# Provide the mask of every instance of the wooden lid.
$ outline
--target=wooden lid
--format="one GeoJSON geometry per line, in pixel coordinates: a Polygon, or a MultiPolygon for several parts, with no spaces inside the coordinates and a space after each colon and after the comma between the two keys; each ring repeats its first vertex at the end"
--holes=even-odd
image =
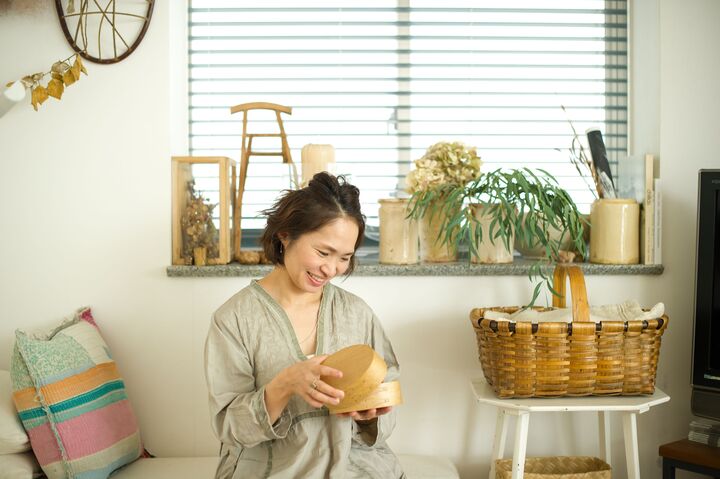
{"type": "Polygon", "coordinates": [[[363,409],[355,409],[353,405],[358,404],[373,393],[383,381],[387,373],[387,366],[383,359],[368,345],[360,344],[347,347],[327,357],[322,364],[339,370],[343,372],[343,378],[323,377],[322,380],[333,387],[344,391],[345,395],[342,401],[330,411],[334,412],[340,409],[350,411],[363,409]]]}
{"type": "Polygon", "coordinates": [[[399,381],[393,381],[381,384],[365,398],[353,404],[346,404],[346,400],[335,406],[327,405],[330,412],[334,414],[356,411],[361,411],[376,408],[392,406],[402,404],[403,400],[399,381]]]}

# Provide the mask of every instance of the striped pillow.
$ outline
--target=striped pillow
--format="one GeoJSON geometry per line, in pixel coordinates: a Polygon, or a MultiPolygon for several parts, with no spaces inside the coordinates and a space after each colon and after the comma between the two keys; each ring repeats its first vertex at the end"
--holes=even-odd
{"type": "Polygon", "coordinates": [[[107,347],[98,330],[89,308],[83,308],[76,313],[73,319],[65,322],[45,338],[34,338],[21,331],[16,331],[16,342],[13,354],[11,372],[13,387],[13,398],[21,420],[29,436],[32,448],[43,470],[49,479],[105,479],[116,469],[137,459],[143,451],[136,419],[125,391],[125,386],[107,347]]]}

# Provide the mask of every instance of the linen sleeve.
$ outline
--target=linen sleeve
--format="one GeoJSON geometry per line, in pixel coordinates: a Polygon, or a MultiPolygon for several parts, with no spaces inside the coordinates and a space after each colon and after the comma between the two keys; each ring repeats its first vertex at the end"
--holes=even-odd
{"type": "Polygon", "coordinates": [[[209,405],[213,430],[220,441],[224,443],[250,448],[264,441],[285,438],[292,423],[287,407],[275,423],[271,424],[265,403],[264,396],[265,386],[256,388],[252,365],[236,320],[228,321],[228,317],[215,312],[212,319],[205,346],[205,368],[206,380],[209,393],[209,405]]]}
{"type": "MultiPolygon", "coordinates": [[[[394,408],[391,412],[381,416],[372,421],[363,424],[355,422],[355,438],[367,446],[371,447],[383,445],[390,436],[395,427],[396,419],[396,412],[394,408]]],[[[400,375],[399,365],[391,344],[384,331],[377,317],[373,313],[372,318],[370,344],[373,348],[385,361],[387,365],[387,374],[384,382],[397,381],[400,375]]]]}

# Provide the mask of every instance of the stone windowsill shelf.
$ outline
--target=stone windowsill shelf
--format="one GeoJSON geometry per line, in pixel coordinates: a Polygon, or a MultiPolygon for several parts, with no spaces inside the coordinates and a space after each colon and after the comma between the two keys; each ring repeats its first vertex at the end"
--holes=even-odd
{"type": "MultiPolygon", "coordinates": [[[[516,256],[513,263],[503,264],[471,264],[466,258],[454,263],[422,263],[411,265],[395,265],[379,264],[377,248],[362,247],[357,254],[358,264],[352,276],[512,276],[520,276],[527,275],[534,261],[516,256]]],[[[262,277],[271,271],[272,265],[242,265],[235,262],[225,265],[202,266],[179,266],[175,265],[167,267],[167,277],[262,277]]],[[[664,269],[662,265],[611,265],[580,263],[574,263],[582,267],[584,275],[661,275],[664,269]]],[[[548,266],[547,271],[551,272],[552,268],[548,266]]]]}

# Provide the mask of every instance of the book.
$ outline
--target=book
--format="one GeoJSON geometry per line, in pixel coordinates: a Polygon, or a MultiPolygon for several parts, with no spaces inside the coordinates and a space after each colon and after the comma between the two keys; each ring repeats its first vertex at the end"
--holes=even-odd
{"type": "Polygon", "coordinates": [[[654,178],[655,180],[654,155],[650,154],[645,154],[645,191],[642,211],[641,238],[641,245],[640,249],[641,255],[641,262],[644,264],[655,264],[654,252],[655,240],[655,229],[654,225],[655,219],[654,205],[655,201],[654,178]]]}
{"type": "Polygon", "coordinates": [[[662,243],[661,239],[662,221],[662,203],[661,178],[654,178],[654,193],[653,197],[654,201],[654,243],[653,254],[654,264],[662,264],[662,243]]]}
{"type": "Polygon", "coordinates": [[[693,420],[690,424],[688,439],[691,441],[701,443],[710,446],[716,447],[720,446],[720,423],[706,421],[704,420],[693,420]]]}

